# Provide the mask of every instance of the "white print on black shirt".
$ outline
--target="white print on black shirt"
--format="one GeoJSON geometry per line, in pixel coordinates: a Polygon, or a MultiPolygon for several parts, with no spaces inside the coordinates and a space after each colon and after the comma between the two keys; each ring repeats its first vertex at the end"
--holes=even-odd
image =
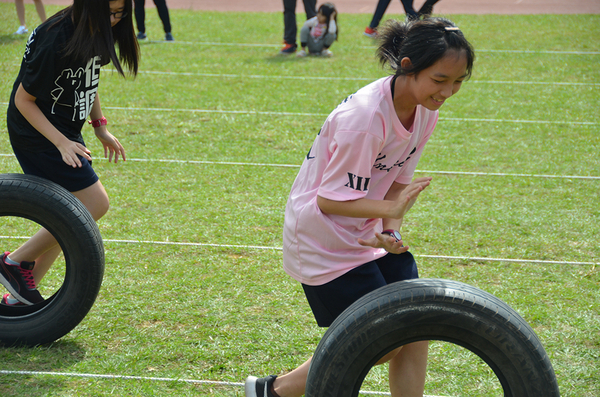
{"type": "Polygon", "coordinates": [[[34,29],[30,35],[26,44],[25,52],[23,57],[26,59],[28,54],[30,53],[30,46],[34,39],[35,34],[36,34],[37,29],[38,28],[34,29]]]}
{"type": "Polygon", "coordinates": [[[75,71],[69,68],[63,70],[55,81],[56,88],[50,92],[53,100],[54,100],[51,112],[55,115],[55,105],[67,106],[73,108],[73,112],[72,121],[81,120],[85,120],[90,112],[95,99],[98,86],[100,66],[100,56],[96,56],[89,60],[85,68],[79,68],[75,71]],[[64,91],[73,92],[73,98],[62,98],[64,91]]]}

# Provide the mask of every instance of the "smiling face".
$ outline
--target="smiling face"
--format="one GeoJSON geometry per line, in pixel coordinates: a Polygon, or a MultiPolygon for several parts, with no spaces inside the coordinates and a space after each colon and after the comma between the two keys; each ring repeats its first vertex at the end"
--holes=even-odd
{"type": "Polygon", "coordinates": [[[111,0],[110,2],[109,0],[110,14],[111,26],[115,26],[120,20],[122,18],[117,18],[117,16],[120,16],[120,13],[123,13],[125,9],[125,0],[111,0]]]}
{"type": "MultiPolygon", "coordinates": [[[[421,71],[417,74],[407,76],[409,99],[409,103],[402,104],[405,109],[419,104],[430,110],[438,110],[448,98],[458,92],[464,79],[467,77],[467,57],[464,51],[457,52],[453,50],[447,52],[443,57],[431,66],[421,71]]],[[[404,58],[402,61],[403,67],[410,66],[410,59],[404,58]]]]}

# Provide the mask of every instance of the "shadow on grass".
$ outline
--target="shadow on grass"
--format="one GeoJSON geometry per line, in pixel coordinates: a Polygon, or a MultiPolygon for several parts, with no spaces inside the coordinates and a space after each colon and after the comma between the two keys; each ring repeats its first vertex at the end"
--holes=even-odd
{"type": "Polygon", "coordinates": [[[281,64],[287,62],[304,62],[310,59],[331,59],[329,58],[315,55],[311,55],[304,57],[298,57],[295,53],[287,55],[276,53],[265,58],[266,62],[274,64],[281,64]]]}
{"type": "Polygon", "coordinates": [[[0,344],[0,362],[5,364],[2,369],[6,370],[21,371],[56,371],[70,367],[85,358],[86,351],[78,343],[71,341],[64,341],[60,340],[49,344],[34,347],[18,346],[5,347],[0,344]]]}
{"type": "MultiPolygon", "coordinates": [[[[3,364],[1,369],[5,371],[57,372],[63,372],[85,358],[86,351],[77,343],[72,341],[58,341],[48,344],[35,347],[0,347],[0,360],[3,364]]],[[[71,387],[73,381],[67,378],[32,374],[6,374],[0,373],[0,396],[46,395],[61,390],[67,390],[71,387]]]]}
{"type": "Polygon", "coordinates": [[[0,35],[0,45],[11,44],[18,42],[23,42],[24,44],[29,36],[28,34],[23,35],[9,34],[3,34],[5,35],[0,35]]]}

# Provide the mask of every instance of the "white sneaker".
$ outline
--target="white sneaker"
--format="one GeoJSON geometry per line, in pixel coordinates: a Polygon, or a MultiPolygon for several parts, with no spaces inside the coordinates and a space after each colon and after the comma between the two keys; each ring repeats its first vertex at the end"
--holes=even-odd
{"type": "Polygon", "coordinates": [[[301,50],[297,52],[297,57],[306,57],[307,55],[306,51],[305,50],[301,50]]]}
{"type": "Polygon", "coordinates": [[[328,57],[332,57],[333,55],[333,54],[329,49],[325,49],[321,51],[321,56],[328,57]]]}
{"type": "Polygon", "coordinates": [[[28,32],[28,28],[27,30],[26,26],[21,25],[15,33],[15,34],[20,35],[24,34],[28,32]]]}

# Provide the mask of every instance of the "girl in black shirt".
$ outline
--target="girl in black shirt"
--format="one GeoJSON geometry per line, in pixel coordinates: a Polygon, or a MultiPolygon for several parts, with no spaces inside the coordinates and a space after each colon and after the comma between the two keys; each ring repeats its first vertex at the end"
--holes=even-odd
{"type": "MultiPolygon", "coordinates": [[[[33,174],[53,181],[71,191],[87,208],[96,221],[107,212],[109,205],[108,195],[91,166],[91,153],[86,147],[80,131],[89,115],[96,137],[102,142],[105,157],[116,163],[120,157],[125,161],[125,152],[122,145],[107,129],[107,120],[103,115],[97,90],[101,66],[110,63],[123,75],[122,61],[130,74],[137,75],[139,51],[132,20],[132,0],[74,0],[73,5],[59,12],[35,29],[28,40],[21,67],[13,88],[7,113],[7,125],[13,150],[25,174],[33,174]],[[119,48],[119,57],[115,50],[115,43],[119,48]]],[[[62,250],[54,238],[46,229],[42,229],[13,253],[5,252],[0,261],[0,281],[10,293],[2,297],[2,304],[34,304],[44,300],[36,287],[62,250]]]]}

